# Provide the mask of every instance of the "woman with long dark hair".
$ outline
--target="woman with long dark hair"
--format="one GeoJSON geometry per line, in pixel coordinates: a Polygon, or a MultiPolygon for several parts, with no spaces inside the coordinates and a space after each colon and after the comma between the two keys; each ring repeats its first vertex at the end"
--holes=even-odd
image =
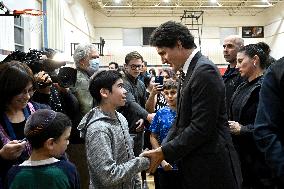
{"type": "Polygon", "coordinates": [[[263,50],[254,44],[250,44],[241,48],[237,55],[237,66],[241,75],[244,79],[244,82],[240,84],[232,96],[229,111],[229,126],[235,147],[240,157],[243,179],[242,189],[251,189],[274,188],[274,185],[271,173],[269,169],[265,163],[263,155],[258,150],[254,142],[252,133],[254,129],[254,122],[257,110],[259,99],[259,94],[266,65],[267,57],[263,50]]]}
{"type": "Polygon", "coordinates": [[[34,112],[36,109],[43,108],[43,106],[36,103],[29,102],[34,92],[35,88],[35,81],[32,72],[27,65],[16,61],[4,63],[0,64],[0,168],[0,189],[9,168],[14,164],[21,163],[29,157],[30,153],[30,145],[25,141],[24,136],[24,127],[26,120],[30,114],[34,112]]]}

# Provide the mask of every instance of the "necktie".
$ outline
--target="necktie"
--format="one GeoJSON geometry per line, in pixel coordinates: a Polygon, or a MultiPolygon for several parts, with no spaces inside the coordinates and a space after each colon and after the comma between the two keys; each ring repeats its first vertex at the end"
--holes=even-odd
{"type": "Polygon", "coordinates": [[[185,78],[185,74],[182,69],[181,71],[180,69],[180,92],[181,92],[185,78]]]}
{"type": "Polygon", "coordinates": [[[180,77],[181,83],[183,83],[185,79],[185,74],[182,69],[181,71],[180,69],[180,77]]]}

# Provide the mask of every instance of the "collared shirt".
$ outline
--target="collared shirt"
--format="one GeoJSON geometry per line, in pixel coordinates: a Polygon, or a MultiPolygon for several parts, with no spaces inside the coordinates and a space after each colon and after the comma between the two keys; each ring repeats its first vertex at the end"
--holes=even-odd
{"type": "Polygon", "coordinates": [[[137,80],[140,79],[138,77],[140,76],[136,77],[136,78],[131,75],[127,72],[126,71],[125,76],[130,79],[128,80],[130,81],[134,84],[136,85],[137,84],[137,80]]]}
{"type": "Polygon", "coordinates": [[[190,64],[190,63],[195,55],[199,50],[198,49],[194,49],[193,51],[188,58],[185,63],[182,69],[185,75],[186,76],[188,68],[190,64]]]}

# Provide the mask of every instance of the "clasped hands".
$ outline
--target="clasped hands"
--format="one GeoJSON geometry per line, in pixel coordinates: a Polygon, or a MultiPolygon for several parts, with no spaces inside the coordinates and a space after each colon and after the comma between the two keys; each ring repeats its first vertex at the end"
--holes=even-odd
{"type": "Polygon", "coordinates": [[[239,123],[235,121],[228,121],[229,125],[229,129],[232,134],[239,135],[241,130],[242,125],[239,123]]]}
{"type": "MultiPolygon", "coordinates": [[[[150,159],[150,166],[148,170],[146,171],[152,173],[154,173],[155,172],[157,168],[161,163],[164,159],[164,155],[162,151],[162,149],[160,146],[159,148],[152,150],[145,151],[138,156],[142,157],[146,157],[150,159]]],[[[169,166],[165,164],[167,166],[166,170],[167,168],[168,170],[169,166]]]]}

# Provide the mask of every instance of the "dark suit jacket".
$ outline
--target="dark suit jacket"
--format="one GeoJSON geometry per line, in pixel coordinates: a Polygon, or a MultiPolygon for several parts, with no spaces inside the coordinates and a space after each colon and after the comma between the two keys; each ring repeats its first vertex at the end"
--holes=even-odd
{"type": "Polygon", "coordinates": [[[169,132],[168,136],[162,144],[162,150],[167,161],[177,161],[182,178],[183,189],[235,189],[240,188],[241,182],[241,174],[238,157],[232,144],[232,141],[229,133],[225,105],[225,90],[222,78],[216,66],[209,60],[198,52],[194,57],[189,66],[182,88],[178,94],[177,118],[176,123],[169,132]]]}

